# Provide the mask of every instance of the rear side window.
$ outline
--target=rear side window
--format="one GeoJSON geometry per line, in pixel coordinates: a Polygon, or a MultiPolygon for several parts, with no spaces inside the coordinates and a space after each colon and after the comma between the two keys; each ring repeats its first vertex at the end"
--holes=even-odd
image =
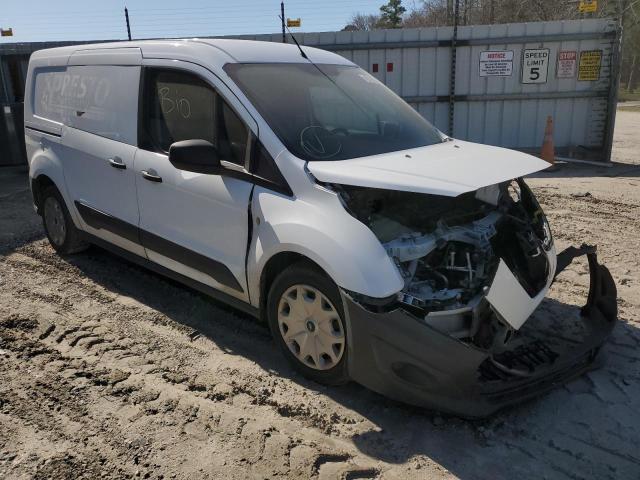
{"type": "Polygon", "coordinates": [[[196,75],[176,70],[148,69],[145,75],[145,82],[143,95],[142,132],[140,146],[145,149],[160,152],[167,153],[171,144],[177,141],[199,139],[209,141],[218,149],[221,159],[241,165],[244,165],[249,130],[235,112],[210,85],[196,75]]]}
{"type": "Polygon", "coordinates": [[[32,108],[36,116],[107,138],[136,146],[137,130],[137,101],[140,70],[139,66],[119,66],[99,65],[93,66],[49,67],[35,69],[35,91],[32,108]]]}

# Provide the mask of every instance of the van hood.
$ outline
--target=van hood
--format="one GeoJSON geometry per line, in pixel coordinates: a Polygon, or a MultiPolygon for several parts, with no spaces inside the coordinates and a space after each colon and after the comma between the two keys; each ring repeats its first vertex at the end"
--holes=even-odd
{"type": "Polygon", "coordinates": [[[313,161],[307,163],[307,168],[315,178],[322,182],[394,190],[449,196],[454,197],[486,186],[495,184],[542,170],[551,165],[536,157],[514,150],[455,140],[429,146],[354,159],[335,161],[313,161]]]}

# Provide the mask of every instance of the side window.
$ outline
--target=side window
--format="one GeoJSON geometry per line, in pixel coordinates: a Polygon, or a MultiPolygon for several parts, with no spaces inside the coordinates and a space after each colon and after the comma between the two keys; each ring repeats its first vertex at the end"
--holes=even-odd
{"type": "Polygon", "coordinates": [[[142,147],[153,150],[167,152],[172,143],[183,140],[200,139],[207,140],[216,146],[215,129],[215,91],[195,75],[171,70],[148,70],[146,77],[144,92],[144,106],[143,123],[147,138],[142,147]]]}
{"type": "Polygon", "coordinates": [[[218,120],[219,144],[218,146],[222,159],[241,165],[245,165],[245,155],[247,146],[248,134],[248,128],[225,101],[218,97],[221,108],[219,109],[220,113],[218,120]]]}
{"type": "Polygon", "coordinates": [[[252,154],[251,173],[264,180],[266,180],[279,190],[285,191],[287,194],[291,194],[290,188],[281,173],[272,157],[264,147],[260,141],[256,139],[255,142],[252,154]]]}
{"type": "Polygon", "coordinates": [[[164,70],[148,69],[145,79],[142,122],[145,135],[141,138],[141,148],[167,153],[172,143],[183,140],[201,139],[211,142],[219,151],[221,159],[243,165],[248,135],[248,130],[242,121],[210,85],[196,75],[175,70],[164,70]]]}
{"type": "Polygon", "coordinates": [[[136,146],[137,130],[137,119],[135,113],[140,73],[140,66],[89,65],[88,66],[52,67],[41,67],[35,70],[35,90],[32,107],[35,114],[42,118],[64,124],[77,129],[113,140],[136,146]]]}

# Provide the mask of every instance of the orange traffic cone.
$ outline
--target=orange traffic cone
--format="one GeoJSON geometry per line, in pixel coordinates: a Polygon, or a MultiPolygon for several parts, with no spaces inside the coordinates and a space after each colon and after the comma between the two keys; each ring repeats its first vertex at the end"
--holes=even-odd
{"type": "Polygon", "coordinates": [[[546,161],[553,165],[554,164],[555,156],[553,136],[553,120],[551,116],[548,116],[547,118],[543,142],[541,152],[541,158],[546,161]]]}

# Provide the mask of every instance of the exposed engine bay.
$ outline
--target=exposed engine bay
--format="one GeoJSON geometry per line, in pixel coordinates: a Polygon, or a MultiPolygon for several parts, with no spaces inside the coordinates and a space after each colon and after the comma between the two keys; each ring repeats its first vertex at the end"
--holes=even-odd
{"type": "Polygon", "coordinates": [[[514,329],[507,320],[492,311],[485,299],[502,258],[529,297],[534,298],[548,283],[552,268],[545,253],[552,249],[552,237],[546,218],[533,194],[521,178],[512,181],[486,187],[455,197],[347,186],[334,186],[348,211],[371,229],[396,264],[404,279],[405,286],[396,299],[404,308],[434,327],[456,338],[471,342],[483,348],[505,344],[514,329]]]}
{"type": "Polygon", "coordinates": [[[617,321],[617,295],[615,283],[608,269],[597,262],[596,247],[585,244],[556,252],[547,220],[535,197],[523,180],[519,179],[492,185],[454,197],[331,184],[327,186],[338,194],[346,210],[374,233],[404,279],[404,288],[388,298],[374,298],[348,291],[342,291],[356,342],[350,373],[356,381],[388,396],[404,401],[474,417],[484,416],[504,406],[535,396],[596,366],[597,354],[617,321]],[[550,314],[546,307],[539,307],[557,275],[576,259],[585,257],[588,264],[590,284],[586,304],[579,309],[565,304],[562,315],[550,314]]]}

